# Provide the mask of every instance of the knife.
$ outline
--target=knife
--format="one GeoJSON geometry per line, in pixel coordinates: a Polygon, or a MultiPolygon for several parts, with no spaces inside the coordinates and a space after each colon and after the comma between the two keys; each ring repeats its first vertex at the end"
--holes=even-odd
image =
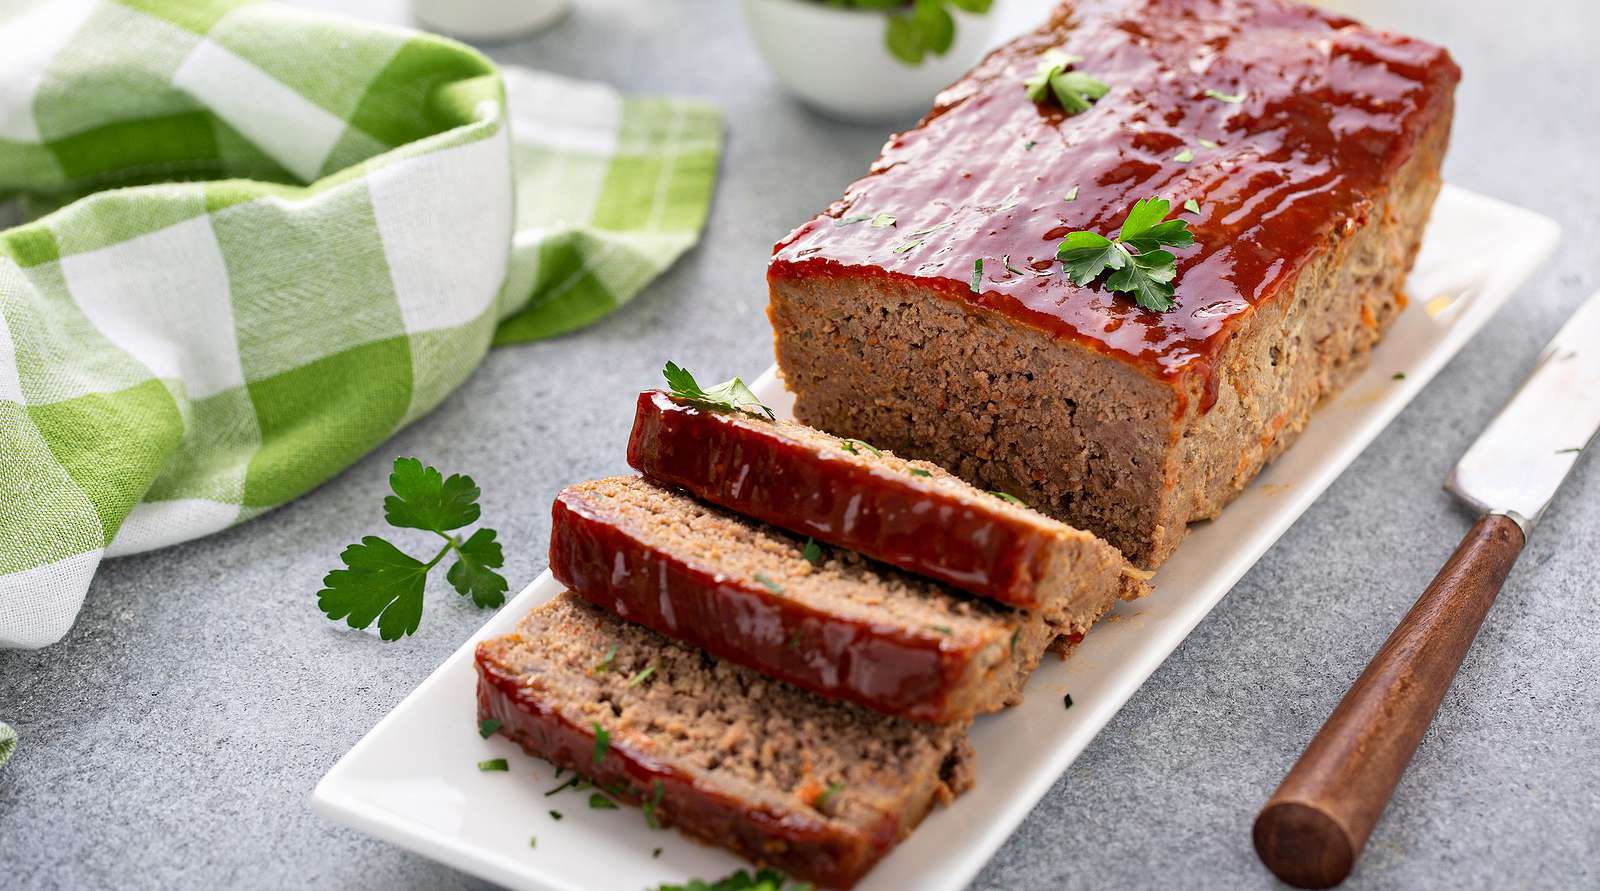
{"type": "Polygon", "coordinates": [[[1600,427],[1600,293],[1585,302],[1543,351],[1531,375],[1455,467],[1444,486],[1479,514],[1471,530],[1356,681],[1258,815],[1253,827],[1253,843],[1262,862],[1284,882],[1302,888],[1332,888],[1347,877],[1439,706],[1487,612],[1543,512],[1600,427]]]}

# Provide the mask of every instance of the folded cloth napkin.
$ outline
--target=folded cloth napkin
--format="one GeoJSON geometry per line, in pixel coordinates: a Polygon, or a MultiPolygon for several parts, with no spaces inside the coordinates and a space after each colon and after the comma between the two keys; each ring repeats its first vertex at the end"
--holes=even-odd
{"type": "Polygon", "coordinates": [[[318,485],[434,406],[471,372],[491,344],[535,339],[574,330],[628,300],[697,239],[712,191],[722,134],[717,109],[693,100],[627,98],[604,86],[495,66],[472,49],[440,38],[272,5],[216,0],[24,0],[0,5],[0,198],[24,224],[0,233],[0,647],[44,647],[68,631],[100,560],[198,537],[254,517],[318,485]]]}

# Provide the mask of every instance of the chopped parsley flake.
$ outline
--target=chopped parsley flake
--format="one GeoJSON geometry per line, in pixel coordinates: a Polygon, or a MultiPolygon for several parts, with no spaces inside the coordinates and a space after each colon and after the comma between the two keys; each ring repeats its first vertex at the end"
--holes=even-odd
{"type": "Polygon", "coordinates": [[[930,477],[932,476],[931,472],[921,468],[911,468],[909,473],[913,476],[926,477],[930,477]]]}
{"type": "Polygon", "coordinates": [[[1190,149],[1184,148],[1175,155],[1173,160],[1179,163],[1188,163],[1194,160],[1194,154],[1190,149]]]}
{"type": "Polygon", "coordinates": [[[1558,450],[1555,454],[1577,454],[1582,452],[1582,448],[1578,447],[1574,447],[1558,450]]]}
{"type": "Polygon", "coordinates": [[[1398,381],[1400,380],[1404,380],[1406,376],[1403,372],[1397,372],[1392,375],[1392,380],[1398,381]]]}
{"type": "Polygon", "coordinates": [[[893,250],[894,253],[905,253],[919,246],[923,243],[921,239],[915,239],[896,246],[893,250]]]}
{"type": "Polygon", "coordinates": [[[554,795],[568,788],[583,788],[584,780],[576,775],[569,778],[560,785],[544,793],[546,797],[554,795]]]}
{"type": "Polygon", "coordinates": [[[991,490],[987,493],[1018,506],[1027,507],[1026,503],[1014,496],[1007,493],[996,490],[991,490]]]}
{"type": "Polygon", "coordinates": [[[674,397],[698,406],[720,411],[738,411],[763,416],[772,420],[775,416],[771,409],[764,405],[741,379],[736,377],[707,389],[702,389],[688,371],[669,361],[662,371],[668,383],[670,394],[674,397]]]}
{"type": "Polygon", "coordinates": [[[1070,202],[1075,201],[1079,192],[1079,186],[1074,185],[1067,193],[1064,200],[1070,202]]]}
{"type": "Polygon", "coordinates": [[[869,214],[859,214],[838,219],[833,222],[836,227],[841,227],[866,221],[872,218],[869,214]]]}
{"type": "Polygon", "coordinates": [[[548,813],[552,819],[558,821],[562,819],[563,817],[562,813],[556,810],[550,810],[548,813]]]}
{"type": "Polygon", "coordinates": [[[813,538],[808,537],[803,548],[802,553],[805,559],[813,566],[820,567],[823,561],[823,552],[821,547],[817,544],[813,538]]]}
{"type": "Polygon", "coordinates": [[[664,785],[662,780],[657,779],[653,781],[651,798],[643,802],[642,808],[647,825],[652,829],[660,829],[661,827],[658,817],[658,808],[664,793],[664,785]]]}
{"type": "Polygon", "coordinates": [[[659,858],[663,851],[663,848],[658,847],[653,850],[651,855],[653,859],[659,858]]]}
{"type": "Polygon", "coordinates": [[[817,810],[826,812],[826,808],[828,803],[833,797],[844,789],[845,785],[839,782],[836,782],[829,785],[825,791],[820,794],[814,802],[814,806],[817,810]]]}
{"type": "Polygon", "coordinates": [[[757,572],[753,574],[753,579],[759,584],[774,593],[782,593],[783,589],[781,585],[762,572],[757,572]]]}
{"type": "Polygon", "coordinates": [[[609,670],[611,666],[619,646],[613,643],[609,648],[604,657],[594,668],[593,673],[603,673],[609,670]]]}
{"type": "Polygon", "coordinates": [[[1196,200],[1191,198],[1186,200],[1183,206],[1186,211],[1192,213],[1200,213],[1201,209],[1199,204],[1196,200]]]}
{"type": "Polygon", "coordinates": [[[641,670],[631,677],[625,686],[630,688],[638,685],[642,683],[655,673],[657,667],[655,663],[652,663],[645,668],[641,670]]]}
{"type": "Polygon", "coordinates": [[[896,218],[888,213],[880,213],[871,219],[871,226],[875,228],[887,228],[896,226],[896,218]]]}
{"type": "Polygon", "coordinates": [[[1037,140],[1028,140],[1024,145],[1024,151],[1031,151],[1037,144],[1037,140]]]}
{"type": "Polygon", "coordinates": [[[1084,287],[1109,270],[1105,285],[1110,291],[1131,293],[1139,306],[1154,311],[1164,311],[1172,307],[1174,289],[1171,283],[1176,274],[1175,256],[1162,247],[1187,247],[1196,243],[1185,219],[1165,220],[1171,205],[1163,198],[1146,198],[1137,202],[1127,215],[1114,240],[1094,232],[1073,231],[1059,244],[1057,255],[1074,283],[1084,287]]]}
{"type": "Polygon", "coordinates": [[[490,718],[479,720],[478,727],[478,731],[481,737],[486,739],[493,735],[503,724],[498,719],[490,718]]]}
{"type": "Polygon", "coordinates": [[[496,758],[478,762],[477,766],[480,771],[487,772],[505,772],[509,770],[508,760],[504,758],[496,758]]]}
{"type": "Polygon", "coordinates": [[[1211,139],[1202,138],[1197,141],[1201,146],[1207,149],[1217,149],[1220,145],[1211,139]]]}
{"type": "Polygon", "coordinates": [[[980,293],[984,262],[984,258],[979,258],[974,261],[973,270],[970,283],[970,286],[973,293],[980,293]]]}
{"type": "Polygon", "coordinates": [[[537,840],[536,836],[530,836],[529,841],[529,848],[536,848],[537,844],[537,840]]]}
{"type": "Polygon", "coordinates": [[[592,809],[619,809],[619,806],[613,801],[601,793],[595,792],[589,798],[589,807],[592,809]]]}
{"type": "Polygon", "coordinates": [[[952,634],[953,630],[949,626],[937,624],[927,626],[933,630],[947,636],[952,634]]]}
{"type": "Polygon", "coordinates": [[[593,726],[595,733],[595,742],[592,763],[598,765],[603,761],[609,747],[609,732],[597,722],[593,722],[593,726]]]}
{"type": "Polygon", "coordinates": [[[1070,694],[1066,694],[1064,697],[1064,708],[1070,709],[1073,705],[1073,700],[1070,694]]]}
{"type": "Polygon", "coordinates": [[[858,448],[870,453],[876,457],[882,457],[882,451],[862,440],[846,438],[841,441],[841,448],[845,451],[852,454],[861,454],[858,448]]]}
{"type": "Polygon", "coordinates": [[[1230,104],[1237,104],[1243,102],[1248,93],[1243,92],[1232,94],[1225,93],[1218,90],[1208,88],[1203,92],[1206,97],[1230,104]]]}

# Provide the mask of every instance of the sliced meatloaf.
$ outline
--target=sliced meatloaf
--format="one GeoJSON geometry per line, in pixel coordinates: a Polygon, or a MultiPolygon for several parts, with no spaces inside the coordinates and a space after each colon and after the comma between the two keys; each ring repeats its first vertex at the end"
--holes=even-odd
{"type": "Polygon", "coordinates": [[[867,560],[850,551],[808,544],[806,539],[700,502],[683,493],[636,477],[616,477],[570,486],[558,495],[553,508],[550,567],[555,578],[582,597],[622,617],[797,686],[887,713],[928,721],[953,721],[1001,708],[1020,699],[1023,683],[1057,634],[1077,630],[1052,624],[1042,613],[1000,606],[867,560]]]}
{"type": "Polygon", "coordinates": [[[1116,550],[1098,538],[968,484],[933,463],[904,460],[864,442],[842,439],[801,424],[733,411],[717,411],[681,401],[659,390],[640,393],[628,453],[629,463],[645,475],[752,518],[783,527],[1006,604],[1064,616],[1066,624],[1079,631],[1110,605],[1128,580],[1127,595],[1138,596],[1143,586],[1123,572],[1127,564],[1116,550]]]}
{"type": "Polygon", "coordinates": [[[1439,185],[1459,71],[1445,50],[1288,0],[1084,0],[1059,8],[1043,27],[996,51],[943,93],[916,129],[892,137],[871,170],[828,209],[777,244],[768,277],[778,359],[800,421],[945,466],[984,489],[1000,489],[1109,541],[1137,564],[1151,567],[1171,553],[1191,522],[1213,516],[1300,433],[1313,407],[1358,371],[1405,300],[1401,292],[1439,185]],[[1175,306],[1157,313],[1105,288],[1105,277],[1079,287],[1056,258],[1057,245],[1073,230],[1113,235],[1137,200],[1165,196],[1193,233],[1195,246],[1176,249],[1175,306]],[[1029,98],[1024,83],[1051,49],[1073,56],[1072,68],[1107,83],[1109,91],[1078,114],[1029,98]]]}
{"type": "Polygon", "coordinates": [[[646,806],[649,819],[828,887],[849,887],[915,827],[936,802],[945,802],[971,785],[972,757],[964,724],[930,725],[897,719],[808,694],[618,620],[567,594],[530,612],[514,634],[480,643],[476,652],[479,718],[499,720],[499,731],[533,754],[572,770],[621,799],[646,806]]]}

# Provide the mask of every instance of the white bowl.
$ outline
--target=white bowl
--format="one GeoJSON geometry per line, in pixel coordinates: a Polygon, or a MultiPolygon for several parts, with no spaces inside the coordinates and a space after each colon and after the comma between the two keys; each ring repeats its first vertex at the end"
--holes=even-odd
{"type": "Polygon", "coordinates": [[[823,113],[848,120],[871,121],[900,118],[928,110],[936,94],[971,68],[987,48],[996,12],[975,16],[954,10],[956,36],[952,47],[942,56],[928,54],[920,65],[910,66],[892,57],[884,43],[887,13],[828,7],[812,0],[743,0],[744,18],[765,61],[788,90],[823,113]]]}
{"type": "Polygon", "coordinates": [[[424,27],[461,39],[487,41],[503,40],[527,35],[550,26],[568,11],[570,0],[411,0],[412,15],[424,27]]]}

